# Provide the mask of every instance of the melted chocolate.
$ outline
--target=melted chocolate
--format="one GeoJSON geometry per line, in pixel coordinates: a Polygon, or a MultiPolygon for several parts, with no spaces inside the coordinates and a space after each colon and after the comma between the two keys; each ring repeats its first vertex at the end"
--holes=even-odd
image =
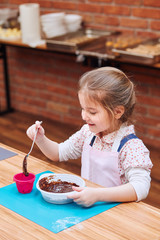
{"type": "Polygon", "coordinates": [[[45,177],[43,178],[39,181],[39,185],[40,189],[41,189],[48,192],[59,193],[65,193],[73,191],[72,186],[74,186],[78,187],[80,186],[76,184],[71,182],[63,181],[62,182],[59,178],[57,181],[51,180],[49,178],[45,177]]]}
{"type": "Polygon", "coordinates": [[[27,156],[28,158],[27,154],[24,158],[23,163],[23,172],[25,176],[28,176],[29,174],[27,170],[27,156]]]}

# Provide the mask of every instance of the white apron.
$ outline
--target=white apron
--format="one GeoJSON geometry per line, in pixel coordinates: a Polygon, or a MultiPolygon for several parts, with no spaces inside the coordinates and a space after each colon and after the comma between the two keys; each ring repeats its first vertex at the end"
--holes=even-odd
{"type": "MultiPolygon", "coordinates": [[[[86,143],[84,144],[82,154],[82,161],[81,176],[86,179],[103,186],[106,187],[110,187],[117,186],[122,184],[121,181],[119,172],[118,163],[119,159],[118,158],[119,152],[117,151],[120,145],[120,143],[124,135],[123,133],[124,129],[123,125],[118,132],[114,141],[111,152],[103,151],[98,150],[93,148],[90,144],[86,143]]],[[[125,142],[132,138],[137,138],[134,134],[130,134],[133,136],[124,141],[125,142]]]]}

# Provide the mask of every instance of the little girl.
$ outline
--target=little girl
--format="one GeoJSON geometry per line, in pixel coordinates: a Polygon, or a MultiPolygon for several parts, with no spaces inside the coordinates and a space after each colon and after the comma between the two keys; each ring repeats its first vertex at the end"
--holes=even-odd
{"type": "Polygon", "coordinates": [[[77,204],[88,207],[98,201],[115,202],[120,202],[139,201],[147,197],[149,191],[151,178],[150,173],[152,167],[152,163],[149,156],[149,152],[140,139],[135,134],[134,127],[130,122],[132,113],[135,105],[135,98],[134,85],[123,72],[115,68],[109,67],[103,67],[89,72],[83,75],[79,82],[79,90],[78,95],[82,111],[82,119],[86,122],[81,129],[64,142],[59,144],[48,139],[45,135],[43,128],[38,121],[27,130],[27,135],[33,140],[37,128],[39,129],[36,139],[36,144],[46,156],[54,161],[66,161],[70,159],[76,159],[80,157],[82,162],[81,173],[82,177],[102,186],[98,188],[84,187],[86,188],[73,187],[74,193],[68,197],[73,199],[77,204]]]}

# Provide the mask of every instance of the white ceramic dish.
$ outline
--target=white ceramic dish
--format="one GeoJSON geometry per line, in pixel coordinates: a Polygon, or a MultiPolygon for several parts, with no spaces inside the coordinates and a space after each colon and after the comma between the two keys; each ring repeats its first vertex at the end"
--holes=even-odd
{"type": "Polygon", "coordinates": [[[37,189],[41,192],[42,196],[44,199],[46,201],[50,203],[57,204],[64,204],[69,203],[73,201],[72,199],[68,199],[67,197],[68,195],[73,193],[74,191],[66,193],[54,193],[45,191],[41,189],[40,190],[39,183],[40,179],[44,178],[45,177],[54,176],[54,181],[57,181],[59,178],[61,181],[65,181],[75,183],[81,187],[85,187],[85,182],[81,177],[71,174],[62,174],[46,173],[47,174],[42,174],[39,178],[36,185],[37,189]]]}
{"type": "Polygon", "coordinates": [[[64,15],[66,16],[64,17],[67,28],[68,31],[71,32],[77,31],[77,30],[81,28],[82,18],[80,15],[72,14],[66,14],[68,15],[64,15]]]}
{"type": "Polygon", "coordinates": [[[63,13],[52,13],[43,15],[42,14],[40,18],[41,22],[42,30],[45,35],[46,38],[50,38],[63,35],[67,33],[67,30],[66,25],[64,19],[65,13],[61,12],[63,13]]]}
{"type": "Polygon", "coordinates": [[[46,19],[46,21],[49,20],[54,20],[52,19],[56,20],[59,19],[63,19],[65,15],[65,13],[61,12],[57,13],[52,13],[41,15],[40,18],[45,21],[46,19]]]}

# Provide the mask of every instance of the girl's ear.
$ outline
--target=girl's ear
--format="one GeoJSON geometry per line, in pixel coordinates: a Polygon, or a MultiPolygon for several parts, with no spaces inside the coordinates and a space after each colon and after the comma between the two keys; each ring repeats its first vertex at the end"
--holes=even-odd
{"type": "Polygon", "coordinates": [[[116,120],[117,118],[117,120],[121,118],[121,117],[124,113],[125,109],[124,110],[124,106],[120,105],[121,106],[117,106],[114,110],[114,116],[116,120]]]}

